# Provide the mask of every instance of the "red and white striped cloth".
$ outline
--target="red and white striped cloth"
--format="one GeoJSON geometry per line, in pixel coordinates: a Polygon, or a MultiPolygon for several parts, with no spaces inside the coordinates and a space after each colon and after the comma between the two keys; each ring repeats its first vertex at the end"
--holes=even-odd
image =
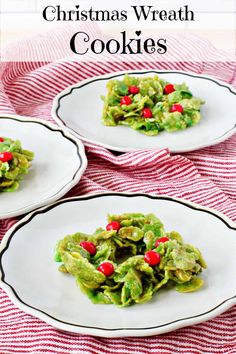
{"type": "MultiPolygon", "coordinates": [[[[117,156],[108,150],[88,143],[86,149],[89,162],[87,170],[78,185],[66,195],[71,196],[108,191],[131,192],[141,192],[168,195],[186,199],[219,210],[236,221],[236,134],[226,141],[216,146],[180,155],[171,155],[167,149],[131,152],[117,156]]],[[[119,338],[113,339],[74,335],[56,330],[42,321],[24,313],[13,305],[4,291],[0,289],[0,353],[53,353],[70,354],[74,353],[95,354],[126,354],[211,353],[218,354],[223,353],[236,354],[236,306],[214,319],[201,324],[182,329],[163,335],[146,338],[119,338]]],[[[11,113],[51,120],[50,112],[54,96],[67,86],[89,77],[121,70],[136,69],[170,69],[191,71],[211,75],[236,87],[236,62],[222,62],[221,54],[217,63],[218,52],[211,46],[203,41],[199,41],[197,50],[207,53],[205,62],[198,63],[182,61],[173,63],[159,62],[134,62],[130,63],[99,61],[95,63],[80,63],[72,59],[51,63],[30,62],[14,63],[2,63],[1,70],[0,99],[0,113],[11,113]]],[[[14,219],[0,221],[0,241],[4,236],[5,232],[18,220],[14,219]]],[[[193,42],[192,49],[196,46],[193,42]]]]}

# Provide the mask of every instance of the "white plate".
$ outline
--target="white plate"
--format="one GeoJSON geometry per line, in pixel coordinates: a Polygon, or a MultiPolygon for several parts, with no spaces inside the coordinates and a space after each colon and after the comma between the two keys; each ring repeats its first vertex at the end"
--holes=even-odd
{"type": "Polygon", "coordinates": [[[61,129],[54,125],[49,124],[41,120],[10,115],[0,115],[0,136],[4,136],[20,140],[23,148],[33,151],[35,155],[29,174],[25,176],[20,184],[20,188],[16,191],[11,193],[1,193],[0,214],[0,219],[13,217],[25,213],[54,201],[66,194],[70,189],[78,183],[87,165],[87,161],[84,150],[83,144],[77,139],[61,129]]]}
{"type": "Polygon", "coordinates": [[[173,152],[185,152],[216,144],[230,137],[236,130],[236,121],[234,112],[236,111],[236,92],[228,85],[206,76],[184,72],[162,71],[134,71],[130,72],[121,72],[93,78],[81,82],[66,89],[55,97],[52,111],[52,115],[59,125],[67,127],[84,141],[96,143],[107,148],[117,151],[124,152],[133,151],[139,149],[147,149],[168,148],[173,152]],[[103,103],[100,96],[106,94],[106,85],[109,80],[113,78],[122,79],[125,73],[135,76],[153,76],[157,74],[162,78],[174,83],[179,83],[186,82],[195,96],[205,99],[206,103],[201,109],[202,115],[202,120],[195,126],[182,131],[172,133],[162,132],[157,136],[151,137],[140,133],[128,127],[123,126],[109,127],[103,125],[101,121],[103,103]]]}
{"type": "Polygon", "coordinates": [[[43,208],[27,216],[10,230],[3,239],[0,254],[1,285],[7,292],[12,301],[21,309],[60,329],[77,333],[99,336],[111,337],[130,336],[145,336],[163,333],[185,326],[195,324],[209,319],[221,313],[236,303],[236,279],[235,275],[236,263],[236,240],[235,225],[223,216],[211,210],[183,201],[167,197],[156,197],[141,195],[113,194],[79,197],[59,201],[52,205],[43,208]],[[136,305],[128,308],[118,308],[112,305],[95,305],[81,292],[72,276],[60,273],[57,269],[58,265],[52,260],[56,242],[66,235],[79,231],[92,232],[99,226],[105,226],[107,212],[117,213],[130,212],[156,213],[164,223],[166,229],[179,231],[183,235],[184,240],[200,248],[209,268],[202,273],[205,283],[202,289],[194,293],[182,294],[169,289],[158,292],[149,303],[136,305]]]}

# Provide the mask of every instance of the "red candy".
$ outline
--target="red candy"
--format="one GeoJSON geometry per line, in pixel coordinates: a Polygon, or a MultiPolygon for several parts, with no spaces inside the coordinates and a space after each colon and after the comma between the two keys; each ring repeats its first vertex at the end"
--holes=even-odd
{"type": "Polygon", "coordinates": [[[167,84],[164,89],[164,94],[169,94],[175,91],[174,85],[170,84],[167,84]]]}
{"type": "Polygon", "coordinates": [[[86,251],[90,253],[90,255],[95,255],[96,253],[96,245],[95,247],[94,243],[86,241],[82,241],[81,243],[80,241],[80,246],[86,250],[86,251]]]}
{"type": "Polygon", "coordinates": [[[4,162],[8,162],[13,159],[13,156],[11,152],[10,152],[4,151],[6,152],[1,152],[0,155],[0,161],[4,162]]]}
{"type": "Polygon", "coordinates": [[[107,231],[111,231],[114,230],[118,231],[121,227],[120,223],[117,221],[112,221],[111,223],[107,224],[106,229],[107,231]]]}
{"type": "Polygon", "coordinates": [[[128,105],[132,104],[132,100],[129,96],[126,96],[122,97],[120,101],[120,105],[128,105]]]}
{"type": "Polygon", "coordinates": [[[182,105],[178,104],[173,104],[171,108],[170,107],[170,112],[174,113],[172,112],[178,112],[183,113],[183,109],[182,105]]]}
{"type": "Polygon", "coordinates": [[[151,251],[146,252],[144,256],[144,258],[145,262],[152,266],[155,266],[159,264],[161,260],[161,258],[160,254],[153,250],[149,250],[151,251]]]}
{"type": "Polygon", "coordinates": [[[152,116],[152,112],[150,108],[144,108],[142,112],[143,117],[148,118],[152,118],[153,114],[152,116]]]}
{"type": "Polygon", "coordinates": [[[129,89],[129,93],[132,94],[138,94],[140,90],[137,86],[130,86],[129,89]]]}
{"type": "Polygon", "coordinates": [[[108,262],[105,262],[101,263],[97,269],[99,271],[104,274],[104,275],[108,277],[112,275],[114,272],[114,267],[112,263],[108,262]]]}
{"type": "Polygon", "coordinates": [[[159,243],[164,243],[170,240],[169,239],[168,237],[162,237],[160,238],[156,241],[155,246],[157,247],[161,244],[159,243]]]}

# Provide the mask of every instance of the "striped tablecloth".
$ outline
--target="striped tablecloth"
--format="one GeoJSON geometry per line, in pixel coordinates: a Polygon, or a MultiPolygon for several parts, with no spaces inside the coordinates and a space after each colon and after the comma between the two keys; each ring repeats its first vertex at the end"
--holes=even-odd
{"type": "MultiPolygon", "coordinates": [[[[219,210],[236,221],[236,134],[226,141],[215,146],[184,154],[171,155],[167,149],[131,152],[117,156],[108,150],[88,143],[86,149],[89,162],[87,170],[78,185],[71,190],[67,196],[110,191],[127,192],[141,192],[167,195],[182,198],[219,210]]],[[[64,333],[31,316],[24,313],[13,305],[4,291],[0,289],[0,353],[63,353],[116,354],[187,353],[236,353],[236,306],[214,319],[201,324],[181,329],[164,335],[139,338],[122,338],[110,339],[64,333]]],[[[198,50],[207,52],[206,62],[197,63],[184,61],[175,63],[157,62],[134,62],[130,63],[99,61],[95,63],[79,63],[75,60],[71,59],[53,63],[28,62],[20,63],[1,63],[0,113],[17,114],[51,120],[50,112],[53,97],[67,86],[89,77],[116,71],[132,69],[164,69],[183,70],[206,74],[236,86],[236,62],[223,62],[219,54],[219,62],[213,50],[215,49],[203,42],[198,43],[198,50]],[[210,61],[214,56],[214,62],[210,61]]],[[[0,221],[0,241],[4,236],[5,232],[18,220],[16,219],[0,221]]]]}

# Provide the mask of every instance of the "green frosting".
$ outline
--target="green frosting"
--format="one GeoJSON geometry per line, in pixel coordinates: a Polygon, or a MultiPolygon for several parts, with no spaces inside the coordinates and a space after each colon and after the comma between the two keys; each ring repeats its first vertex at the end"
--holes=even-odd
{"type": "Polygon", "coordinates": [[[185,83],[174,85],[175,91],[169,94],[164,94],[164,88],[169,83],[159,78],[157,75],[153,77],[136,77],[125,75],[123,80],[110,80],[107,84],[107,95],[102,97],[104,104],[102,120],[104,125],[109,126],[125,125],[129,126],[133,129],[150,136],[156,135],[160,132],[165,130],[169,132],[185,129],[198,123],[201,118],[200,109],[204,101],[193,96],[188,87],[185,83]],[[177,112],[169,112],[173,104],[180,104],[183,108],[183,113],[177,112]],[[123,96],[129,96],[132,100],[131,105],[121,105],[120,102],[123,96]],[[142,112],[144,108],[150,108],[152,111],[152,118],[144,118],[142,112]],[[137,86],[140,92],[136,94],[129,94],[129,86],[137,86]]]}
{"type": "Polygon", "coordinates": [[[30,166],[34,156],[33,152],[26,150],[22,149],[20,141],[18,140],[15,141],[9,138],[4,137],[2,142],[0,142],[0,153],[5,152],[11,152],[13,156],[12,160],[5,162],[0,161],[0,192],[11,192],[16,191],[19,187],[19,183],[23,176],[23,175],[28,174],[30,166]]]}
{"type": "Polygon", "coordinates": [[[118,221],[122,227],[117,231],[109,231],[99,228],[92,234],[77,233],[66,237],[58,242],[54,258],[56,262],[60,262],[59,270],[64,273],[69,273],[74,276],[82,291],[96,304],[113,304],[122,307],[137,303],[143,303],[148,301],[152,298],[154,293],[163,287],[171,287],[180,292],[189,292],[198,290],[203,284],[203,280],[196,276],[207,266],[199,250],[193,246],[184,243],[180,234],[175,231],[166,232],[162,223],[155,215],[151,214],[146,215],[135,213],[134,214],[108,215],[108,222],[118,221]],[[161,258],[160,263],[154,266],[149,265],[145,260],[144,255],[148,250],[153,250],[159,254],[161,258]],[[102,262],[111,262],[115,268],[112,276],[107,277],[97,269],[102,262]],[[96,247],[96,254],[92,255],[79,245],[83,241],[93,242],[96,247]],[[162,237],[168,237],[168,241],[162,242],[156,247],[156,241],[162,237]]]}

